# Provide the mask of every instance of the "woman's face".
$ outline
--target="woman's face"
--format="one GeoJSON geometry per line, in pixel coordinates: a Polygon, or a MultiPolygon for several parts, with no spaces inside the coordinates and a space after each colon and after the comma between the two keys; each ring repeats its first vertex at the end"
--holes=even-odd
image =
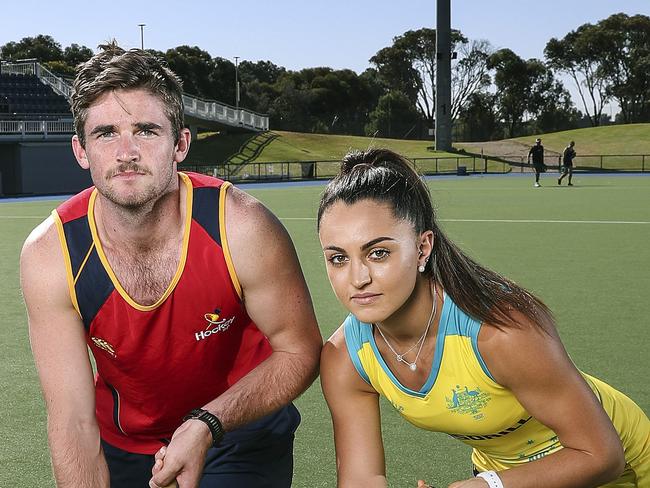
{"type": "Polygon", "coordinates": [[[431,250],[431,231],[418,235],[410,222],[395,218],[391,205],[368,199],[349,205],[339,201],[328,208],[321,218],[319,235],[326,262],[327,273],[333,289],[340,302],[361,321],[368,323],[383,322],[401,308],[412,294],[418,275],[418,266],[424,263],[431,250]]]}

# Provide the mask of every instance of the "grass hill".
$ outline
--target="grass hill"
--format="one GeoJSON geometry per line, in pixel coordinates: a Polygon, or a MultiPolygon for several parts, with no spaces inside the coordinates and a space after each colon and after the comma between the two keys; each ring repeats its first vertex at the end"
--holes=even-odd
{"type": "MultiPolygon", "coordinates": [[[[187,164],[216,165],[226,162],[322,161],[339,159],[351,149],[366,149],[370,147],[384,147],[392,149],[410,158],[445,157],[450,154],[430,150],[431,141],[411,141],[392,139],[351,136],[299,133],[282,131],[273,131],[263,134],[230,134],[210,133],[200,134],[198,140],[192,143],[187,164]]],[[[456,149],[517,160],[525,158],[536,137],[541,137],[548,155],[560,154],[569,141],[574,140],[579,158],[587,155],[638,154],[650,154],[650,124],[628,124],[579,129],[503,140],[477,143],[467,143],[461,142],[454,144],[456,149]]],[[[612,162],[625,168],[628,164],[623,157],[620,162],[612,162]]]]}
{"type": "Polygon", "coordinates": [[[576,144],[576,149],[580,154],[597,155],[650,154],[650,123],[638,124],[614,125],[579,129],[518,138],[511,140],[523,143],[529,146],[534,144],[536,137],[542,137],[544,147],[560,153],[572,139],[576,144]]]}
{"type": "MultiPolygon", "coordinates": [[[[443,157],[450,154],[433,151],[426,148],[432,145],[432,141],[414,141],[354,136],[332,135],[301,133],[281,131],[271,131],[275,136],[251,161],[259,162],[333,160],[339,159],[350,150],[355,149],[363,150],[372,147],[383,147],[392,149],[410,158],[431,157],[443,157]]],[[[193,142],[188,157],[188,162],[192,164],[216,164],[226,162],[237,158],[240,149],[247,145],[255,145],[256,134],[229,134],[208,133],[200,134],[198,140],[193,142]]]]}
{"type": "MultiPolygon", "coordinates": [[[[600,127],[586,128],[494,141],[471,143],[456,143],[456,147],[470,152],[502,157],[512,160],[516,160],[522,158],[526,159],[530,146],[534,144],[537,137],[541,137],[547,156],[554,154],[559,155],[570,141],[575,141],[575,148],[578,156],[583,158],[588,155],[633,155],[650,154],[650,124],[641,124],[613,125],[600,127]]],[[[620,158],[623,165],[624,158],[620,158]]],[[[577,164],[581,164],[579,160],[577,164]]]]}

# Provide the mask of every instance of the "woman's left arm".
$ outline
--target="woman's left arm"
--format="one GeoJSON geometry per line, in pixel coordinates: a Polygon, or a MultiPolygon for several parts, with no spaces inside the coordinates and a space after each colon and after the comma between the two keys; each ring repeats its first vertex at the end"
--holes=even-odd
{"type": "MultiPolygon", "coordinates": [[[[513,487],[522,488],[532,487],[561,488],[595,487],[616,479],[623,472],[625,461],[621,441],[611,421],[585,380],[569,358],[554,327],[548,325],[548,334],[523,316],[514,314],[513,318],[519,323],[519,327],[496,328],[483,326],[479,335],[479,349],[488,368],[496,381],[511,390],[523,407],[534,417],[553,431],[564,448],[554,453],[516,468],[498,472],[505,488],[513,487]]],[[[453,483],[450,488],[487,486],[485,480],[475,479],[453,483]]]]}

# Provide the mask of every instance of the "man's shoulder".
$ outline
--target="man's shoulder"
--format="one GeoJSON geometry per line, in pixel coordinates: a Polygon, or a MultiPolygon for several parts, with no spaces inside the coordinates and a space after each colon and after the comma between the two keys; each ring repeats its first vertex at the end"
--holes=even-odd
{"type": "Polygon", "coordinates": [[[63,222],[66,222],[77,219],[86,215],[88,211],[88,207],[89,201],[94,190],[94,187],[90,187],[73,196],[59,205],[56,209],[56,213],[63,222]]]}
{"type": "Polygon", "coordinates": [[[23,245],[20,258],[21,266],[43,259],[47,259],[59,244],[59,240],[54,217],[51,215],[33,229],[26,239],[23,245]]]}
{"type": "Polygon", "coordinates": [[[218,178],[199,173],[191,172],[180,171],[179,173],[184,176],[188,178],[191,183],[193,188],[218,188],[222,186],[227,182],[218,178]]]}

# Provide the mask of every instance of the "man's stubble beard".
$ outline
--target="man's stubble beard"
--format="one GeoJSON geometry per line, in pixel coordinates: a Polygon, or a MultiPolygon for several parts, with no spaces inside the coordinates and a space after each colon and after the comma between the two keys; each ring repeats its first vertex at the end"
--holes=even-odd
{"type": "MultiPolygon", "coordinates": [[[[166,168],[166,173],[158,175],[163,178],[157,186],[156,181],[154,181],[142,189],[134,190],[134,192],[126,195],[122,195],[112,187],[113,186],[109,183],[116,172],[132,170],[134,171],[143,170],[146,175],[152,175],[152,172],[145,169],[141,166],[134,164],[124,164],[106,175],[102,175],[102,181],[107,183],[100,185],[95,185],[99,193],[113,204],[126,210],[131,213],[136,212],[151,203],[156,201],[166,193],[170,186],[175,175],[174,164],[170,163],[166,168]]],[[[91,177],[94,176],[91,170],[91,177]]]]}

